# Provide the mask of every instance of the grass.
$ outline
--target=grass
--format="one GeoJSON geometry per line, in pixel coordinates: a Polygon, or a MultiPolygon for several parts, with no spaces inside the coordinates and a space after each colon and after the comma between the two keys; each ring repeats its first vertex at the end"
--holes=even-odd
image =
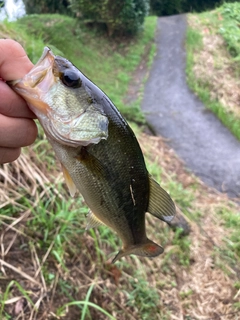
{"type": "Polygon", "coordinates": [[[186,70],[188,85],[197,95],[207,108],[209,108],[236,137],[240,140],[240,124],[239,101],[236,94],[239,90],[239,74],[240,68],[238,56],[239,37],[238,18],[237,13],[240,7],[238,3],[226,3],[221,7],[213,11],[189,16],[189,25],[186,38],[187,58],[186,70]],[[232,25],[236,25],[234,32],[232,25]],[[225,42],[221,42],[221,35],[225,42]],[[231,55],[235,56],[232,59],[231,55]]]}
{"type": "MultiPolygon", "coordinates": [[[[175,173],[175,168],[180,168],[178,160],[163,144],[160,138],[149,137],[138,133],[139,140],[145,154],[150,171],[166,190],[171,190],[172,196],[183,211],[192,212],[191,223],[193,231],[190,237],[181,237],[181,229],[174,233],[162,223],[147,216],[148,237],[165,246],[165,254],[159,259],[149,260],[132,256],[122,260],[115,265],[108,264],[107,260],[120,246],[118,239],[108,228],[103,227],[84,232],[86,209],[81,198],[70,199],[60,178],[58,167],[51,174],[46,170],[51,180],[50,186],[55,186],[54,181],[59,181],[55,190],[46,185],[44,190],[39,183],[35,181],[35,194],[31,195],[32,186],[30,184],[28,194],[24,188],[28,200],[21,198],[20,205],[11,215],[9,208],[14,206],[14,199],[9,199],[9,204],[1,209],[1,231],[2,259],[8,263],[0,275],[1,305],[2,319],[9,319],[13,314],[12,305],[16,311],[18,304],[22,313],[28,319],[46,317],[51,314],[53,319],[145,319],[149,318],[164,319],[172,319],[171,313],[179,315],[178,301],[184,301],[184,310],[191,313],[194,308],[197,291],[193,285],[189,288],[179,284],[178,276],[182,278],[181,283],[191,283],[199,272],[197,260],[203,256],[203,266],[205,263],[204,254],[213,255],[217,266],[206,270],[212,282],[212,272],[223,269],[224,279],[233,278],[232,290],[238,291],[237,278],[226,267],[239,262],[239,253],[237,249],[230,260],[226,258],[230,249],[229,244],[235,231],[239,230],[235,204],[229,204],[225,199],[215,200],[219,197],[202,188],[194,176],[188,188],[184,187],[185,180],[190,178],[184,171],[180,171],[181,180],[175,173]],[[207,238],[200,236],[196,222],[204,227],[204,223],[212,230],[218,231],[220,225],[226,222],[230,233],[225,235],[226,241],[213,233],[215,243],[222,249],[214,252],[214,247],[203,246],[207,238]],[[194,215],[201,209],[202,215],[196,221],[194,215]],[[22,264],[20,271],[11,268],[22,264]],[[36,294],[41,287],[42,295],[36,294]],[[7,274],[11,278],[14,282],[8,281],[7,274]],[[179,291],[178,297],[172,294],[179,291]],[[18,298],[23,302],[17,304],[18,298]],[[169,158],[171,158],[171,164],[169,168],[169,158]],[[196,242],[201,245],[196,248],[196,242]],[[30,279],[26,278],[29,273],[30,279]]],[[[208,287],[199,274],[198,286],[208,287]]],[[[11,191],[5,181],[5,194],[11,191]]],[[[230,285],[219,279],[223,288],[230,285]]],[[[209,293],[204,288],[203,293],[205,300],[209,293]]],[[[29,182],[26,170],[23,178],[29,182]]],[[[45,164],[41,163],[42,169],[42,175],[45,170],[45,164]]],[[[212,298],[214,294],[213,288],[210,293],[212,298]]],[[[9,170],[9,166],[4,166],[4,170],[9,170]]],[[[221,297],[227,296],[223,292],[221,297]]]]}
{"type": "MultiPolygon", "coordinates": [[[[1,217],[3,226],[20,225],[23,247],[20,251],[31,252],[32,262],[36,268],[34,277],[40,277],[43,288],[49,287],[55,290],[57,285],[60,297],[65,297],[59,306],[55,307],[54,315],[59,318],[63,318],[69,315],[69,308],[79,314],[81,319],[91,319],[95,313],[99,315],[103,314],[111,319],[116,319],[111,314],[90,299],[95,287],[93,283],[83,289],[75,290],[69,274],[69,265],[72,256],[76,258],[82,250],[81,258],[86,266],[93,262],[95,267],[92,274],[94,281],[98,282],[97,277],[99,272],[105,274],[108,270],[108,266],[102,267],[103,263],[106,259],[106,251],[119,251],[120,243],[109,229],[103,227],[98,230],[89,230],[89,236],[83,235],[87,211],[82,199],[70,199],[59,175],[59,169],[55,164],[53,153],[46,142],[42,131],[40,128],[38,140],[31,148],[30,155],[28,152],[22,156],[23,159],[18,168],[3,166],[9,176],[17,171],[21,174],[17,176],[19,187],[17,192],[19,196],[13,201],[6,200],[7,205],[2,206],[1,217]],[[27,164],[29,155],[34,157],[35,166],[32,168],[27,164]],[[34,170],[37,177],[34,187],[34,176],[30,178],[34,170]],[[56,182],[53,190],[50,182],[53,178],[56,182]],[[27,214],[19,217],[20,209],[27,214]],[[22,183],[22,174],[26,180],[22,183]],[[24,172],[30,170],[28,175],[24,172]],[[45,175],[49,175],[50,181],[45,175]],[[40,173],[38,167],[42,168],[40,173]],[[64,282],[62,278],[67,278],[64,282]],[[85,288],[86,294],[84,299],[85,288]]],[[[137,68],[146,46],[150,48],[150,59],[146,58],[146,63],[153,58],[154,51],[152,44],[156,22],[154,17],[147,19],[145,33],[141,34],[138,39],[120,43],[105,39],[103,35],[95,30],[87,30],[73,19],[56,15],[54,16],[30,16],[14,23],[5,22],[0,29],[2,37],[11,37],[22,43],[31,60],[35,63],[41,55],[44,45],[49,45],[55,53],[66,56],[89,77],[103,89],[107,90],[108,94],[125,114],[136,121],[141,122],[143,118],[140,112],[139,105],[131,108],[124,105],[123,98],[128,88],[132,73],[137,68]],[[15,31],[20,28],[21,33],[15,31]]],[[[36,305],[32,292],[26,285],[23,293],[20,284],[15,280],[13,290],[9,290],[13,283],[8,286],[1,284],[1,293],[3,297],[1,305],[2,317],[11,317],[7,307],[16,291],[24,300],[33,302],[23,310],[31,309],[30,318],[42,312],[36,305]]],[[[46,304],[43,296],[39,304],[46,304]]],[[[20,273],[19,276],[25,277],[27,273],[20,273]]],[[[5,234],[3,231],[2,238],[6,242],[5,234]]]]}
{"type": "Polygon", "coordinates": [[[235,60],[240,62],[240,32],[239,28],[240,18],[240,5],[239,1],[234,3],[225,3],[219,8],[219,12],[223,17],[223,23],[220,29],[219,30],[220,33],[223,37],[227,45],[227,48],[231,54],[235,59],[235,60]]]}
{"type": "MultiPolygon", "coordinates": [[[[96,29],[88,30],[76,20],[70,17],[65,17],[58,15],[41,15],[39,16],[33,15],[21,19],[16,23],[18,27],[30,31],[30,36],[41,40],[52,49],[55,54],[59,54],[66,57],[77,66],[80,70],[103,90],[107,93],[111,100],[113,100],[121,112],[129,119],[140,122],[144,122],[144,118],[140,110],[139,105],[135,104],[129,107],[123,102],[123,98],[126,94],[131,78],[132,73],[140,63],[142,56],[146,50],[146,47],[150,47],[150,58],[146,60],[150,62],[154,53],[154,48],[152,49],[152,42],[154,37],[156,22],[156,17],[147,17],[145,25],[145,31],[136,38],[131,40],[119,39],[116,41],[106,38],[104,33],[96,29]]],[[[40,57],[43,46],[41,43],[40,48],[33,46],[26,47],[28,53],[33,62],[36,62],[36,56],[40,57]]]]}
{"type": "MultiPolygon", "coordinates": [[[[194,176],[185,171],[181,162],[160,137],[153,137],[143,134],[137,123],[132,125],[142,147],[149,171],[171,195],[182,212],[187,215],[192,231],[188,237],[182,237],[181,228],[174,232],[163,223],[147,214],[147,233],[149,238],[165,247],[165,253],[157,259],[148,259],[134,256],[124,258],[113,266],[109,261],[122,245],[110,228],[102,227],[85,231],[87,208],[83,200],[79,195],[72,200],[69,196],[58,165],[55,161],[53,153],[40,130],[38,141],[26,150],[16,162],[0,167],[0,266],[0,318],[4,320],[12,318],[27,319],[116,319],[120,320],[145,319],[163,320],[178,319],[180,314],[193,320],[196,313],[200,317],[212,317],[213,313],[224,314],[228,312],[237,312],[234,307],[238,302],[234,298],[239,290],[237,272],[231,269],[233,265],[239,266],[239,254],[237,236],[239,228],[238,213],[240,208],[223,196],[218,194],[202,185],[194,176]],[[223,298],[229,302],[222,305],[223,298]],[[205,300],[204,309],[201,302],[205,300]]],[[[0,27],[1,34],[8,35],[21,42],[35,63],[41,54],[43,46],[47,44],[54,48],[54,52],[62,54],[70,59],[103,89],[129,118],[138,122],[142,115],[136,111],[139,107],[138,101],[133,109],[126,107],[123,101],[145,48],[147,48],[146,60],[148,67],[153,58],[154,48],[152,41],[157,18],[147,18],[145,32],[135,41],[119,43],[105,39],[102,34],[95,30],[87,30],[70,17],[55,16],[30,16],[16,23],[6,23],[0,27]]]]}

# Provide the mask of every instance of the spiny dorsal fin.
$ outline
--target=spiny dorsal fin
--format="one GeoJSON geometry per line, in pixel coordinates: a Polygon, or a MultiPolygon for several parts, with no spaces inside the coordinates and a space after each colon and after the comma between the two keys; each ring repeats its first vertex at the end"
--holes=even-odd
{"type": "Polygon", "coordinates": [[[65,168],[63,164],[61,164],[64,178],[69,190],[71,196],[74,197],[75,193],[76,193],[77,189],[69,173],[66,168],[65,168]]]}
{"type": "Polygon", "coordinates": [[[168,223],[172,220],[176,213],[176,210],[175,205],[173,201],[168,193],[150,176],[149,175],[150,188],[150,192],[148,209],[147,211],[156,217],[168,223]]]}
{"type": "Polygon", "coordinates": [[[87,223],[86,230],[103,225],[105,225],[102,221],[95,216],[92,211],[89,211],[88,215],[87,216],[87,223]]]}

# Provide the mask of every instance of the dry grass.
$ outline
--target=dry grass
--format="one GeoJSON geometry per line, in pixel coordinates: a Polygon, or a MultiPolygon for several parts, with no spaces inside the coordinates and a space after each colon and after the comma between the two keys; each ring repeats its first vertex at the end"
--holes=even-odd
{"type": "MultiPolygon", "coordinates": [[[[240,293],[239,286],[233,286],[239,281],[240,269],[239,257],[233,252],[229,260],[225,239],[229,240],[232,230],[225,227],[225,222],[217,212],[224,208],[231,211],[233,215],[238,215],[240,210],[238,202],[230,202],[226,195],[221,194],[207,187],[197,178],[184,169],[184,165],[167,145],[164,139],[140,133],[138,137],[151,171],[161,168],[161,184],[167,189],[177,185],[181,187],[177,192],[173,187],[172,194],[180,208],[185,213],[191,227],[190,237],[179,238],[163,223],[150,216],[147,217],[147,233],[150,239],[162,244],[165,250],[161,257],[153,259],[130,257],[124,258],[114,266],[109,263],[108,258],[118,245],[111,245],[111,238],[103,239],[103,232],[96,230],[95,234],[79,232],[85,228],[85,219],[79,216],[79,220],[71,225],[71,233],[62,244],[63,254],[62,260],[58,260],[54,254],[55,242],[61,230],[58,224],[52,232],[52,240],[42,247],[44,230],[42,228],[31,230],[30,226],[39,207],[50,201],[51,206],[44,205],[50,218],[51,210],[57,214],[56,203],[69,202],[69,196],[62,185],[62,177],[59,167],[51,165],[49,170],[48,162],[41,161],[48,155],[50,162],[53,154],[45,144],[39,148],[32,147],[12,164],[0,166],[0,318],[4,309],[10,316],[3,316],[2,320],[13,319],[25,320],[66,319],[72,320],[80,319],[83,311],[78,305],[68,305],[69,302],[85,302],[88,290],[92,290],[89,301],[103,308],[118,320],[143,320],[147,319],[160,320],[193,320],[197,319],[212,320],[240,319],[240,310],[233,306],[240,301],[240,293]],[[144,304],[151,306],[144,309],[144,304]],[[189,196],[192,201],[186,201],[189,196]]],[[[219,91],[219,78],[223,78],[221,74],[216,75],[216,63],[210,54],[214,49],[222,50],[221,41],[211,39],[208,31],[204,31],[207,37],[208,54],[198,59],[202,61],[201,70],[212,70],[213,75],[209,72],[203,76],[216,84],[215,94],[235,106],[236,98],[232,93],[239,88],[239,83],[233,85],[235,89],[219,91]]],[[[92,306],[84,319],[108,319],[108,317],[92,306]]],[[[231,68],[222,55],[221,70],[226,64],[227,74],[231,68]]],[[[70,210],[77,207],[72,200],[70,210]]],[[[118,243],[118,238],[114,235],[114,242],[118,243]]]]}
{"type": "MultiPolygon", "coordinates": [[[[158,158],[159,165],[164,168],[165,179],[169,179],[169,173],[176,174],[180,182],[188,189],[191,185],[198,184],[195,193],[195,197],[189,217],[197,211],[201,212],[201,217],[200,221],[196,222],[191,221],[191,231],[190,238],[191,242],[190,255],[191,262],[188,269],[183,268],[177,264],[172,263],[172,269],[175,278],[170,281],[176,281],[177,286],[167,291],[163,294],[176,311],[172,313],[171,319],[186,319],[187,314],[192,319],[219,319],[221,315],[226,315],[220,319],[233,319],[233,311],[234,313],[233,303],[239,301],[238,292],[233,287],[233,282],[238,279],[240,269],[235,271],[232,267],[225,265],[229,272],[228,276],[217,264],[219,258],[224,264],[225,256],[215,256],[215,248],[223,248],[223,238],[228,237],[228,233],[223,226],[223,222],[216,214],[217,208],[224,206],[228,206],[228,201],[227,197],[212,190],[203,185],[198,179],[185,171],[183,165],[174,154],[174,151],[168,149],[161,139],[157,138],[151,138],[151,143],[144,147],[148,149],[151,145],[151,149],[146,153],[158,158]]],[[[239,214],[239,208],[235,204],[235,213],[239,214]]],[[[165,252],[171,249],[171,245],[165,252]]]]}
{"type": "MultiPolygon", "coordinates": [[[[191,27],[196,30],[202,35],[203,43],[202,49],[195,52],[194,57],[194,68],[193,70],[197,79],[198,79],[203,83],[208,83],[211,90],[211,98],[217,100],[222,104],[226,111],[232,113],[238,119],[240,119],[240,83],[239,72],[235,72],[239,69],[239,62],[234,61],[227,50],[226,45],[222,37],[218,33],[218,28],[214,25],[210,19],[201,19],[196,15],[188,15],[188,22],[191,27]]],[[[214,13],[213,11],[212,15],[216,15],[220,23],[222,19],[219,13],[214,13]]]]}
{"type": "MultiPolygon", "coordinates": [[[[112,265],[107,262],[107,257],[102,255],[99,262],[94,239],[87,233],[82,235],[76,234],[65,248],[65,268],[52,255],[53,242],[45,250],[39,249],[38,243],[40,235],[31,233],[27,226],[27,221],[32,218],[32,210],[38,206],[39,200],[50,196],[64,200],[65,195],[50,191],[52,184],[62,179],[57,169],[50,177],[46,172],[44,164],[36,166],[32,160],[32,154],[24,154],[14,163],[2,166],[0,172],[1,208],[16,208],[15,213],[10,215],[1,215],[0,260],[0,294],[3,295],[10,283],[14,281],[5,302],[5,308],[13,319],[80,319],[81,310],[76,306],[66,307],[62,313],[57,315],[59,308],[71,300],[64,292],[64,283],[69,284],[72,297],[77,301],[84,301],[88,289],[93,285],[93,290],[90,301],[102,307],[118,319],[145,319],[139,305],[129,305],[129,296],[134,288],[134,283],[141,285],[142,277],[159,296],[158,314],[155,313],[153,319],[238,319],[233,303],[239,302],[239,291],[233,287],[239,276],[238,266],[232,266],[227,263],[221,249],[224,245],[223,238],[228,236],[229,231],[224,228],[223,222],[216,213],[219,207],[229,207],[229,198],[206,187],[195,177],[187,172],[172,150],[168,148],[163,139],[141,134],[139,138],[142,148],[150,163],[154,163],[162,167],[162,182],[165,186],[174,177],[184,186],[185,190],[195,190],[192,206],[187,210],[192,232],[189,237],[191,242],[189,266],[185,266],[178,262],[179,246],[173,244],[174,232],[168,231],[164,255],[153,260],[130,257],[126,258],[127,263],[112,265]],[[29,198],[33,208],[26,210],[19,200],[23,196],[29,198]],[[201,212],[200,220],[190,216],[197,212],[201,212]],[[49,281],[46,274],[54,274],[54,281],[49,281]],[[139,272],[139,279],[134,273],[137,268],[139,272]],[[225,270],[219,266],[225,264],[225,270]]],[[[148,237],[159,242],[159,235],[156,235],[156,220],[148,217],[148,237]]],[[[91,307],[91,319],[108,319],[108,317],[91,307]]],[[[107,243],[98,239],[106,255],[113,251],[107,243]]],[[[232,211],[239,212],[239,207],[232,202],[232,211]]],[[[163,232],[166,226],[162,223],[159,227],[163,232]]]]}

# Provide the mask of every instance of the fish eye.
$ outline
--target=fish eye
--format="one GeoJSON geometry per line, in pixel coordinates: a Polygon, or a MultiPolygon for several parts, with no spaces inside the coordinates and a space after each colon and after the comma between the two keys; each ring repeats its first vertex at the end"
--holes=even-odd
{"type": "Polygon", "coordinates": [[[74,70],[66,69],[62,75],[61,76],[62,83],[68,87],[74,88],[78,88],[81,87],[82,83],[81,78],[80,80],[79,76],[74,70]]]}

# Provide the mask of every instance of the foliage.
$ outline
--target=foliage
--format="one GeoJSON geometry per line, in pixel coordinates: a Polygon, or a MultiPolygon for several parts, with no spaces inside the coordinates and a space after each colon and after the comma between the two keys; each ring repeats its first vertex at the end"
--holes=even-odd
{"type": "MultiPolygon", "coordinates": [[[[137,37],[130,41],[118,43],[113,40],[108,41],[104,35],[97,30],[91,30],[87,29],[75,19],[67,16],[63,17],[59,15],[33,15],[22,18],[16,22],[22,31],[27,30],[30,36],[34,35],[35,39],[44,39],[45,44],[51,48],[55,54],[63,55],[71,61],[107,94],[117,107],[128,119],[142,123],[144,119],[139,106],[141,104],[134,104],[128,105],[122,100],[126,94],[131,78],[131,72],[133,72],[140,62],[145,49],[151,46],[154,38],[154,32],[156,24],[156,17],[148,17],[145,21],[146,30],[137,37]]],[[[39,43],[41,47],[36,47],[36,43],[28,40],[23,47],[31,49],[27,52],[35,64],[40,55],[43,48],[43,42],[39,43]]]]}
{"type": "Polygon", "coordinates": [[[70,9],[68,8],[69,4],[68,0],[23,0],[27,14],[32,14],[37,13],[35,14],[46,13],[53,13],[70,14],[70,9]]]}
{"type": "Polygon", "coordinates": [[[71,0],[71,7],[74,12],[82,19],[83,18],[87,22],[102,24],[106,25],[109,35],[115,34],[126,35],[133,35],[137,33],[142,27],[144,22],[144,18],[147,16],[149,7],[148,0],[124,0],[120,1],[112,0],[71,0]]]}
{"type": "MultiPolygon", "coordinates": [[[[191,11],[200,12],[214,8],[219,5],[224,1],[220,0],[168,0],[150,0],[150,5],[151,11],[155,14],[159,16],[169,15],[187,12],[193,12],[191,11]]],[[[233,2],[231,0],[227,2],[233,2]]]]}
{"type": "Polygon", "coordinates": [[[239,1],[234,3],[224,3],[222,7],[218,9],[220,10],[219,11],[222,15],[224,19],[223,24],[219,30],[220,33],[223,37],[227,44],[228,49],[233,56],[238,60],[240,61],[240,27],[239,29],[240,23],[240,5],[239,1]]]}
{"type": "MultiPolygon", "coordinates": [[[[226,301],[228,310],[232,311],[231,305],[239,289],[237,273],[232,272],[231,277],[226,276],[226,282],[220,282],[221,271],[217,265],[206,263],[206,259],[212,256],[213,241],[218,244],[222,234],[218,235],[219,216],[224,216],[224,211],[220,211],[219,215],[215,215],[215,205],[225,208],[230,207],[225,216],[235,215],[237,210],[229,205],[225,199],[221,206],[221,195],[216,195],[201,185],[184,187],[179,180],[182,175],[181,163],[173,164],[176,160],[173,152],[163,147],[161,138],[147,136],[141,146],[149,149],[145,154],[147,162],[154,162],[155,169],[149,167],[151,173],[161,171],[161,183],[163,187],[170,190],[173,197],[182,208],[192,206],[192,217],[200,209],[202,213],[202,221],[199,229],[194,222],[190,240],[181,237],[180,230],[175,234],[164,225],[154,223],[151,217],[147,226],[149,237],[162,244],[166,253],[155,259],[132,257],[126,257],[113,266],[106,261],[110,253],[118,249],[117,236],[105,227],[83,233],[87,209],[80,198],[69,199],[51,149],[41,133],[36,143],[23,152],[19,160],[11,164],[0,166],[0,197],[4,194],[4,201],[0,205],[1,262],[0,281],[0,318],[4,320],[9,319],[131,319],[156,319],[167,320],[185,315],[189,319],[203,310],[205,319],[211,317],[214,312],[220,314],[218,307],[222,307],[222,300],[226,301]],[[227,301],[221,293],[212,291],[213,285],[219,282],[231,295],[227,301]],[[200,302],[212,300],[213,309],[211,313],[203,308],[200,302]],[[196,278],[196,273],[202,268],[210,280],[196,278]],[[202,290],[209,287],[210,295],[206,295],[202,290]],[[189,306],[185,306],[182,300],[187,298],[189,306]],[[217,280],[211,276],[218,272],[217,280]],[[191,283],[191,289],[182,290],[183,286],[188,288],[191,283]],[[205,235],[206,224],[209,235],[205,235]],[[196,289],[193,282],[198,279],[196,289]],[[211,239],[211,230],[215,231],[211,239]],[[235,282],[235,289],[231,284],[235,282]]],[[[124,107],[122,100],[125,94],[133,72],[139,63],[145,48],[152,43],[156,19],[152,17],[146,19],[146,27],[143,33],[133,41],[119,44],[111,40],[107,40],[98,32],[86,30],[72,18],[55,15],[32,15],[14,23],[5,23],[0,26],[0,34],[16,39],[21,42],[34,62],[39,58],[44,45],[50,45],[54,52],[65,56],[71,60],[110,95],[117,106],[124,107]]],[[[236,255],[234,265],[239,266],[239,261],[236,255]]],[[[221,253],[215,255],[223,261],[221,253]]],[[[133,119],[135,110],[130,110],[133,119]]],[[[236,236],[240,228],[237,223],[236,236]]],[[[234,251],[239,254],[237,246],[234,251]]]]}
{"type": "Polygon", "coordinates": [[[155,14],[159,16],[169,15],[176,14],[183,12],[183,3],[186,1],[184,0],[150,0],[150,5],[151,11],[155,14]]]}
{"type": "Polygon", "coordinates": [[[142,320],[146,320],[150,318],[149,317],[153,319],[156,314],[158,313],[159,307],[159,297],[156,288],[149,286],[148,280],[144,279],[144,275],[142,271],[141,270],[137,270],[134,275],[134,277],[130,278],[130,282],[133,289],[131,292],[126,292],[128,300],[127,305],[134,307],[138,306],[140,312],[139,312],[142,316],[142,320]]]}

